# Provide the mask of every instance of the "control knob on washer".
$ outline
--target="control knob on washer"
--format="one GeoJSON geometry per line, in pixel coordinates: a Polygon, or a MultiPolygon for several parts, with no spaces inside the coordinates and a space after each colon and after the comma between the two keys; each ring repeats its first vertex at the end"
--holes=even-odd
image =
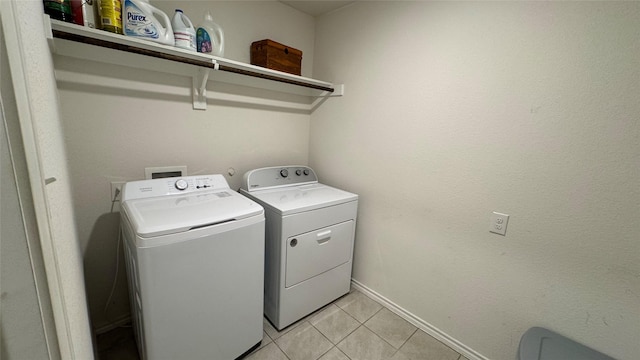
{"type": "Polygon", "coordinates": [[[280,172],[280,174],[281,176],[286,178],[288,175],[288,170],[286,169],[282,169],[280,172]]]}
{"type": "Polygon", "coordinates": [[[303,173],[304,173],[305,176],[309,175],[309,170],[308,169],[304,169],[303,173]]]}
{"type": "Polygon", "coordinates": [[[297,176],[300,176],[302,173],[303,172],[299,169],[298,168],[295,172],[297,176]]]}
{"type": "Polygon", "coordinates": [[[175,187],[176,189],[181,191],[186,189],[188,186],[188,185],[187,181],[183,179],[180,179],[175,182],[175,187]]]}

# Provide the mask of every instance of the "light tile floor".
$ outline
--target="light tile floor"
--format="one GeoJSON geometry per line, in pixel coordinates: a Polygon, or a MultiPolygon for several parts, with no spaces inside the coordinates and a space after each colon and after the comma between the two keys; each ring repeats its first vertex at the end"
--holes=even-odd
{"type": "MultiPolygon", "coordinates": [[[[263,342],[259,348],[247,356],[246,360],[428,360],[467,360],[465,357],[409,323],[375,301],[355,289],[350,293],[279,332],[265,318],[263,342]]],[[[98,337],[98,345],[100,360],[138,360],[132,333],[129,328],[124,335],[108,337],[108,333],[98,337]]]]}

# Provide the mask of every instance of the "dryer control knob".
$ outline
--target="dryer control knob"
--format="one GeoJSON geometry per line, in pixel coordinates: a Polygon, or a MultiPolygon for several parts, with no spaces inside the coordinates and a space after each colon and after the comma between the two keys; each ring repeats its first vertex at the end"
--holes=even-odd
{"type": "Polygon", "coordinates": [[[309,170],[308,169],[304,169],[303,173],[304,173],[305,176],[309,175],[309,170]]]}
{"type": "Polygon", "coordinates": [[[286,178],[288,175],[288,170],[286,169],[282,169],[280,172],[280,174],[281,176],[286,178]]]}
{"type": "Polygon", "coordinates": [[[302,175],[302,171],[299,169],[298,168],[295,172],[297,176],[298,176],[302,175]]]}
{"type": "Polygon", "coordinates": [[[187,181],[183,179],[180,179],[175,182],[175,188],[181,191],[186,189],[188,186],[188,185],[187,181]]]}

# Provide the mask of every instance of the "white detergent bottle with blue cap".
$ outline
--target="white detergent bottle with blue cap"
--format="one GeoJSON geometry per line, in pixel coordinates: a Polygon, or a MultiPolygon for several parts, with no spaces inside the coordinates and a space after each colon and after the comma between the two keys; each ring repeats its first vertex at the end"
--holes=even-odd
{"type": "Polygon", "coordinates": [[[169,17],[163,12],[157,8],[149,4],[148,0],[125,0],[123,12],[123,21],[124,35],[149,40],[168,45],[174,45],[174,36],[169,17]]]}
{"type": "Polygon", "coordinates": [[[224,34],[222,28],[214,22],[210,12],[207,12],[203,21],[196,31],[197,43],[197,51],[203,53],[221,57],[224,57],[224,34]]]}

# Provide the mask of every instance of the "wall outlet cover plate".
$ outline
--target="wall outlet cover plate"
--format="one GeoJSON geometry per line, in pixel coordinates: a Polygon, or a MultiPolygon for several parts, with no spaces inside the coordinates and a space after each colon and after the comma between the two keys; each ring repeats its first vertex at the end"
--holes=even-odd
{"type": "Polygon", "coordinates": [[[509,218],[509,215],[496,212],[492,212],[490,219],[490,227],[489,231],[493,233],[499,234],[504,236],[506,233],[507,226],[509,218]]]}

